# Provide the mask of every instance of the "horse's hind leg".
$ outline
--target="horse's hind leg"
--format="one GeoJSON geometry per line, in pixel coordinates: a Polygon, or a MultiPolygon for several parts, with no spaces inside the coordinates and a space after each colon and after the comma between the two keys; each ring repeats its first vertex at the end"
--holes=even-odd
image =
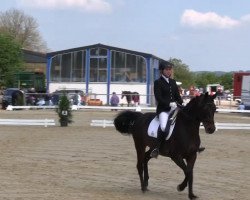
{"type": "Polygon", "coordinates": [[[145,163],[145,150],[137,149],[136,148],[137,152],[137,167],[138,173],[140,180],[141,185],[141,189],[143,192],[147,191],[148,181],[148,172],[147,163],[145,163]],[[145,180],[145,176],[146,174],[146,178],[145,180]]]}
{"type": "Polygon", "coordinates": [[[148,171],[148,163],[151,158],[150,155],[150,151],[147,151],[145,154],[144,162],[143,166],[144,164],[144,184],[146,188],[147,191],[148,189],[147,190],[148,185],[149,176],[148,171]]]}

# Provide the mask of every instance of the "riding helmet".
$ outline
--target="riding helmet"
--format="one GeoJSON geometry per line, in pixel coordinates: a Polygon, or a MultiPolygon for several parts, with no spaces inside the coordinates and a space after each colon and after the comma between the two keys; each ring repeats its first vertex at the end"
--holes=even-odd
{"type": "Polygon", "coordinates": [[[172,69],[173,68],[173,64],[167,61],[163,61],[165,62],[160,62],[159,66],[159,70],[164,70],[166,68],[171,68],[172,69]]]}

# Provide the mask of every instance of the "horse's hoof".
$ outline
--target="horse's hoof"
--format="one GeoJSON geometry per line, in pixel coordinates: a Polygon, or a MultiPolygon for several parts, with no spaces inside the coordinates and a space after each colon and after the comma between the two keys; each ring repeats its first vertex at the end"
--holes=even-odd
{"type": "Polygon", "coordinates": [[[181,192],[182,191],[186,188],[180,185],[177,186],[177,191],[181,192]]]}
{"type": "Polygon", "coordinates": [[[189,195],[189,199],[192,200],[197,199],[199,197],[194,195],[195,194],[190,194],[192,195],[189,195]]]}
{"type": "Polygon", "coordinates": [[[149,190],[147,189],[149,188],[145,187],[141,189],[144,194],[145,192],[149,190]]]}

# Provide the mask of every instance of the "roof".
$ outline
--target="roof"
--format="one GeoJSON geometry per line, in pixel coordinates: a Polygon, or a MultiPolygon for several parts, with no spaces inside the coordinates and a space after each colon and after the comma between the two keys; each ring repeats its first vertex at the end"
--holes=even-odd
{"type": "Polygon", "coordinates": [[[45,63],[47,62],[46,55],[45,53],[37,52],[24,49],[22,49],[23,57],[24,61],[27,63],[45,63]]]}
{"type": "Polygon", "coordinates": [[[59,51],[51,52],[47,53],[47,57],[52,57],[58,54],[63,54],[75,51],[79,51],[87,49],[96,48],[101,47],[99,48],[104,48],[117,51],[123,52],[131,54],[140,55],[144,57],[148,58],[152,57],[161,60],[165,60],[151,54],[137,51],[121,48],[110,46],[99,43],[97,44],[91,45],[80,47],[68,49],[59,51]]]}

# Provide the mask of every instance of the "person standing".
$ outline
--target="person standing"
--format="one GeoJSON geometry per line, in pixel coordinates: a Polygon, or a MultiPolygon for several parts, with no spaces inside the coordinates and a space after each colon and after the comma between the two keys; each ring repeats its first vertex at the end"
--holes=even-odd
{"type": "Polygon", "coordinates": [[[118,106],[119,102],[119,97],[115,94],[117,93],[113,92],[111,98],[110,97],[110,102],[111,106],[116,107],[118,106]]]}
{"type": "Polygon", "coordinates": [[[159,119],[161,133],[159,133],[157,145],[156,146],[151,153],[151,157],[157,158],[158,155],[161,142],[167,137],[167,132],[166,128],[169,115],[170,112],[174,110],[177,106],[177,103],[181,105],[182,105],[183,102],[179,92],[179,90],[175,80],[172,77],[172,72],[173,64],[169,62],[166,61],[159,64],[159,68],[161,76],[154,82],[154,94],[157,104],[156,113],[159,119]]]}

